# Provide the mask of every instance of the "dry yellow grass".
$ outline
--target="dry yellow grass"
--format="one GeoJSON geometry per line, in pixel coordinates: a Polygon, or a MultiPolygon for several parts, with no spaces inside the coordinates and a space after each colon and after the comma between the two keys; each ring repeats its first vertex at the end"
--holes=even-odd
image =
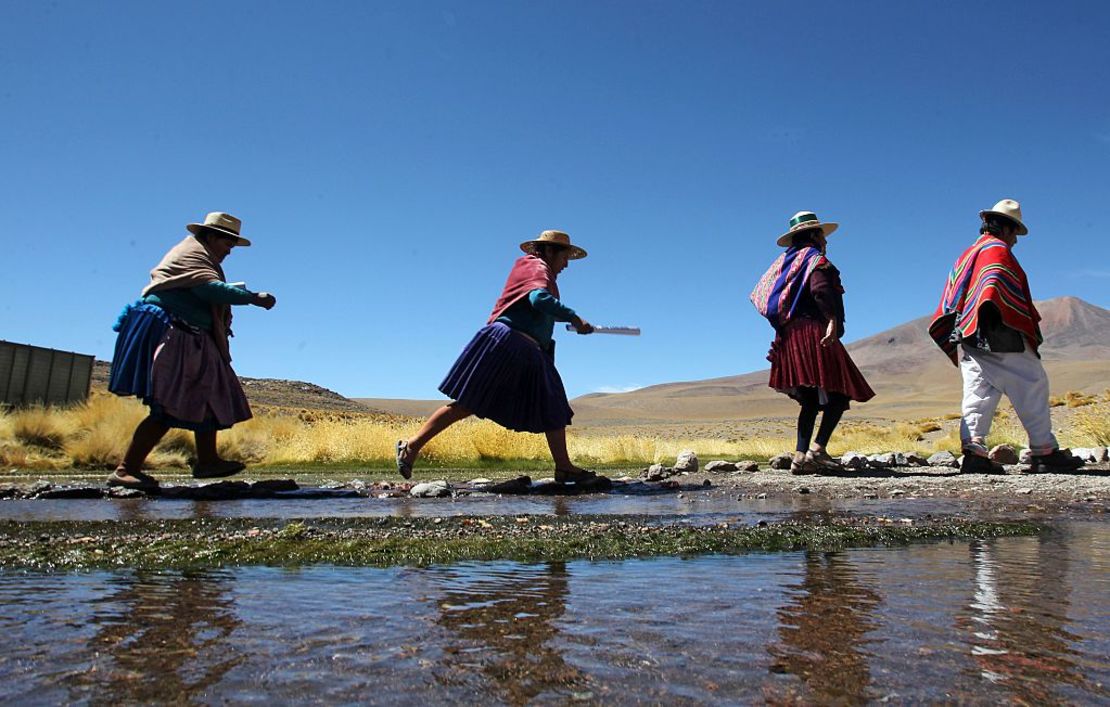
{"type": "MultiPolygon", "coordinates": [[[[220,454],[256,465],[303,465],[334,464],[391,467],[395,440],[414,435],[421,420],[365,415],[306,415],[284,411],[269,411],[218,435],[220,454]]],[[[121,459],[135,427],[147,411],[138,401],[97,393],[87,403],[65,409],[36,408],[0,413],[0,466],[25,469],[112,468],[121,459]]],[[[678,435],[667,437],[647,434],[581,435],[568,429],[568,446],[573,458],[589,466],[632,466],[671,461],[683,449],[694,449],[704,462],[713,459],[763,459],[793,449],[794,439],[787,434],[722,439],[678,435]]],[[[422,464],[444,466],[468,466],[520,462],[549,463],[550,455],[543,435],[515,433],[483,420],[467,420],[448,429],[423,449],[422,464]]],[[[908,451],[928,454],[941,449],[959,453],[958,429],[949,424],[947,435],[932,434],[942,429],[935,419],[888,424],[848,421],[842,424],[830,444],[830,453],[908,451]]],[[[1098,403],[1075,411],[1060,441],[1078,447],[1110,444],[1108,406],[1098,403]]],[[[149,459],[150,468],[184,467],[195,452],[192,433],[174,429],[165,438],[149,459]]],[[[1025,446],[1025,433],[1009,410],[999,410],[988,443],[1025,446]]]]}
{"type": "Polygon", "coordinates": [[[1079,411],[1074,414],[1069,432],[1065,438],[1068,444],[1075,446],[1110,446],[1110,410],[1105,405],[1098,408],[1090,408],[1079,411]]]}

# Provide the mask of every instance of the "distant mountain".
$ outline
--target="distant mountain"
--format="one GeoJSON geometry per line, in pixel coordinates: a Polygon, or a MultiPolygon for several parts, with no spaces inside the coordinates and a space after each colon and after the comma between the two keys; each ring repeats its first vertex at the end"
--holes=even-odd
{"type": "MultiPolygon", "coordinates": [[[[876,399],[866,404],[855,406],[861,416],[902,418],[921,417],[959,411],[960,381],[958,370],[950,364],[927,335],[928,315],[847,345],[848,350],[876,391],[876,399]]],[[[598,425],[690,420],[745,419],[796,414],[796,404],[767,387],[768,369],[736,376],[656,385],[626,393],[585,395],[574,400],[575,424],[598,425]]],[[[1041,349],[1054,395],[1074,389],[1094,394],[1110,387],[1110,311],[1073,297],[1062,297],[1037,303],[1046,344],[1041,349]]]]}

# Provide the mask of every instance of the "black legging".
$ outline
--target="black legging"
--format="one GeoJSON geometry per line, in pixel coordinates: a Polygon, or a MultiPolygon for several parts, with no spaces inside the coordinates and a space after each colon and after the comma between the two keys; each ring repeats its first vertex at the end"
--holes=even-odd
{"type": "MultiPolygon", "coordinates": [[[[796,450],[800,452],[808,451],[813,432],[817,415],[820,409],[818,389],[810,387],[798,388],[798,395],[801,408],[798,416],[796,450]]],[[[828,393],[828,400],[815,441],[820,447],[826,447],[844,412],[849,406],[849,397],[839,393],[828,393]]]]}

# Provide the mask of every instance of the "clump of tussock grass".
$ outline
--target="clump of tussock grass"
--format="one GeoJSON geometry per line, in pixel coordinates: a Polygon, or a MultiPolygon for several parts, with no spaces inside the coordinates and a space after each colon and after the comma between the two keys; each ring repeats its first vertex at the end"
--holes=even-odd
{"type": "Polygon", "coordinates": [[[884,425],[867,422],[842,424],[830,441],[830,454],[842,454],[848,451],[853,451],[868,454],[890,451],[928,453],[935,450],[934,443],[927,443],[923,440],[920,426],[909,422],[900,422],[884,425]]]}
{"type": "Polygon", "coordinates": [[[63,444],[67,433],[64,417],[58,414],[53,410],[39,405],[18,410],[12,414],[12,430],[14,438],[24,445],[52,450],[60,450],[63,444]]]}
{"type": "Polygon", "coordinates": [[[1110,410],[1105,406],[1094,407],[1094,408],[1077,411],[1072,418],[1071,427],[1067,436],[1069,443],[1075,446],[1110,446],[1110,410]]]}
{"type": "Polygon", "coordinates": [[[72,461],[72,465],[79,468],[114,468],[122,458],[130,441],[135,428],[146,415],[146,410],[137,400],[125,399],[109,394],[93,395],[84,404],[73,407],[65,414],[69,427],[64,451],[72,461]]]}

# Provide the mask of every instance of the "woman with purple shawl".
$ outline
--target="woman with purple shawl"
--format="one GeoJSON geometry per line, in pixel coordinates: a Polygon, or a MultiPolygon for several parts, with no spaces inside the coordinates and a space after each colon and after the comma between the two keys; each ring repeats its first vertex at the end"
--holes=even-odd
{"type": "Polygon", "coordinates": [[[155,267],[139,301],[126,306],[114,328],[118,335],[110,371],[109,390],[117,395],[139,397],[150,409],[149,416],[140,422],[121,463],[109,477],[108,485],[141,489],[157,489],[158,481],[141,470],[147,457],[170,428],[191,429],[195,434],[197,458],[192,471],[195,478],[227,477],[246,468],[241,462],[221,459],[217,453],[216,433],[252,416],[246,397],[231,364],[229,342],[232,305],[252,304],[269,310],[277,303],[273,295],[227,284],[221,263],[234,248],[252,244],[240,235],[240,220],[226,213],[212,212],[201,222],[187,225],[191,234],[171,249],[155,267]]]}
{"type": "Polygon", "coordinates": [[[396,462],[399,473],[406,479],[411,478],[413,465],[421,449],[433,438],[454,423],[473,415],[490,420],[513,431],[545,433],[555,464],[555,480],[560,483],[581,482],[594,478],[594,473],[572,464],[567,450],[565,429],[573,415],[560,376],[554,365],[553,322],[570,322],[579,334],[591,334],[593,327],[560,301],[556,278],[570,261],[586,257],[586,251],[571,244],[568,234],[547,229],[534,239],[519,245],[525,255],[516,260],[501,294],[487,322],[464,349],[438,389],[454,401],[435,410],[414,438],[396,442],[396,462]]]}
{"type": "Polygon", "coordinates": [[[873,397],[874,393],[840,341],[844,331],[844,310],[839,272],[825,256],[828,236],[839,226],[835,223],[821,223],[813,212],[802,211],[789,221],[789,229],[776,243],[788,249],[776,259],[751,294],[751,300],[759,312],[769,320],[777,333],[768,358],[771,362],[769,386],[797,400],[801,406],[797,424],[796,448],[790,469],[793,474],[815,473],[823,469],[837,470],[841,466],[827,453],[827,443],[851,400],[865,402],[873,397]],[[813,434],[818,411],[824,411],[815,440],[813,434]]]}

